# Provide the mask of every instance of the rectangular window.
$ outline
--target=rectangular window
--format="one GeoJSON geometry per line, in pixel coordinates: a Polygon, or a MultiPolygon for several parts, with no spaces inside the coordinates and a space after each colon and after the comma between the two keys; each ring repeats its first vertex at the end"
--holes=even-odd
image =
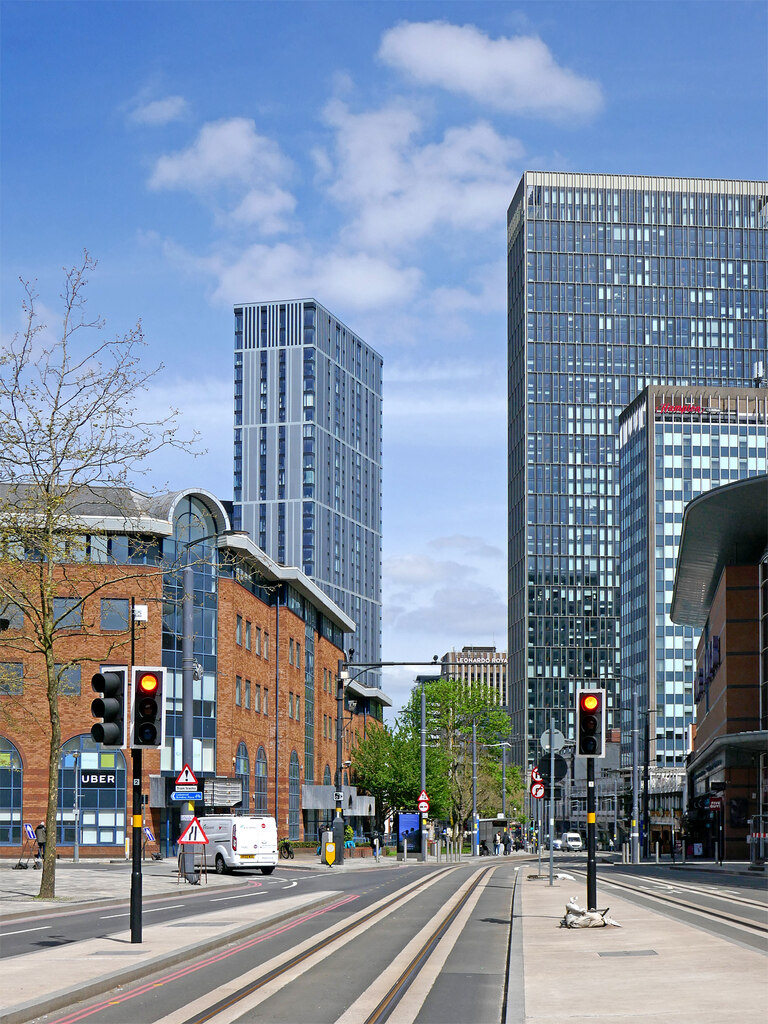
{"type": "Polygon", "coordinates": [[[110,598],[102,598],[101,603],[101,631],[124,631],[128,629],[130,624],[130,603],[128,599],[110,598]]]}
{"type": "Polygon", "coordinates": [[[54,598],[54,616],[56,629],[77,629],[81,628],[82,622],[82,607],[77,598],[54,598]]]}
{"type": "Polygon", "coordinates": [[[246,678],[245,685],[245,708],[250,710],[251,706],[251,681],[246,678]]]}
{"type": "Polygon", "coordinates": [[[263,704],[263,714],[268,715],[269,713],[269,691],[266,687],[264,691],[263,704]]]}
{"type": "Polygon", "coordinates": [[[238,645],[242,645],[242,629],[243,623],[242,616],[237,615],[236,620],[236,642],[238,645]]]}
{"type": "Polygon", "coordinates": [[[261,656],[261,628],[257,626],[254,631],[254,654],[261,656]]]}
{"type": "Polygon", "coordinates": [[[235,702],[236,706],[241,706],[242,680],[240,676],[236,676],[235,697],[235,702]]]}
{"type": "Polygon", "coordinates": [[[256,684],[254,690],[254,712],[261,712],[261,688],[259,684],[256,684]]]}
{"type": "Polygon", "coordinates": [[[288,715],[289,719],[293,719],[293,693],[289,693],[288,711],[288,715]]]}
{"type": "Polygon", "coordinates": [[[263,651],[263,657],[267,660],[269,660],[269,634],[265,632],[264,636],[263,651]]]}
{"type": "Polygon", "coordinates": [[[301,704],[300,695],[296,693],[295,697],[294,712],[294,716],[297,722],[300,721],[300,710],[301,704]]]}
{"type": "Polygon", "coordinates": [[[24,623],[24,618],[22,610],[18,605],[12,603],[8,603],[0,608],[0,619],[4,619],[7,624],[3,628],[10,630],[22,630],[24,623]]]}
{"type": "Polygon", "coordinates": [[[2,662],[0,665],[0,694],[7,695],[21,695],[23,692],[23,663],[8,663],[2,662]]]}
{"type": "Polygon", "coordinates": [[[297,640],[296,644],[295,657],[295,663],[297,667],[301,668],[301,645],[297,640]]]}
{"type": "Polygon", "coordinates": [[[289,638],[289,656],[288,658],[290,666],[294,664],[294,642],[293,638],[289,638]]]}
{"type": "Polygon", "coordinates": [[[247,650],[251,649],[251,621],[246,621],[245,628],[245,646],[247,650]]]}
{"type": "Polygon", "coordinates": [[[67,696],[79,696],[81,693],[81,666],[77,665],[69,666],[62,671],[62,665],[55,665],[56,670],[59,675],[59,694],[67,696]]]}

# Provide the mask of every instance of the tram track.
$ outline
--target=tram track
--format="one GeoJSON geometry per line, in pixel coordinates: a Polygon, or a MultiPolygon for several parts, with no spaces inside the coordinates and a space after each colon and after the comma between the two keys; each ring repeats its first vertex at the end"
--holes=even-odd
{"type": "MultiPolygon", "coordinates": [[[[601,876],[600,883],[601,887],[611,887],[628,892],[647,900],[655,901],[720,922],[724,922],[731,926],[744,929],[751,933],[768,937],[768,907],[764,904],[742,898],[734,898],[721,895],[689,885],[685,886],[689,891],[711,899],[716,898],[751,907],[766,914],[767,918],[765,922],[751,919],[700,904],[671,893],[657,891],[648,887],[648,879],[644,879],[645,885],[633,884],[626,879],[606,878],[601,876]]],[[[583,874],[586,878],[586,873],[579,869],[572,868],[575,874],[583,874]]],[[[684,888],[675,882],[674,888],[684,888]]]]}

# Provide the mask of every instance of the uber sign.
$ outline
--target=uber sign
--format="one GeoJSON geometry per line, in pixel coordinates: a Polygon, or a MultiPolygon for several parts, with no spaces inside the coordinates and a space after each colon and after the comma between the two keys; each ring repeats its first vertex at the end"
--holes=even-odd
{"type": "Polygon", "coordinates": [[[117,785],[116,772],[81,771],[80,776],[80,782],[81,788],[113,788],[117,785]]]}

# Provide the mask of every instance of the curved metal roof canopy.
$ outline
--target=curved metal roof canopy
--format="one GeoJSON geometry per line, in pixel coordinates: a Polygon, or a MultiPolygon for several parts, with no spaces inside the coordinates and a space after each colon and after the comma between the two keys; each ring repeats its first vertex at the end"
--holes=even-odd
{"type": "Polygon", "coordinates": [[[670,614],[672,622],[701,628],[705,625],[718,583],[724,567],[731,564],[758,564],[768,547],[768,474],[733,482],[700,495],[687,505],[684,514],[670,614]]]}

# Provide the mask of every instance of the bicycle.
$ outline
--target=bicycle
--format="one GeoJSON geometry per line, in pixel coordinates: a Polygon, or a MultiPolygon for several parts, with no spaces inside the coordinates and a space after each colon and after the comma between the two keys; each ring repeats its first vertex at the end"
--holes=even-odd
{"type": "Polygon", "coordinates": [[[288,838],[285,838],[281,840],[279,847],[279,853],[281,858],[286,859],[294,859],[294,852],[288,838]]]}

